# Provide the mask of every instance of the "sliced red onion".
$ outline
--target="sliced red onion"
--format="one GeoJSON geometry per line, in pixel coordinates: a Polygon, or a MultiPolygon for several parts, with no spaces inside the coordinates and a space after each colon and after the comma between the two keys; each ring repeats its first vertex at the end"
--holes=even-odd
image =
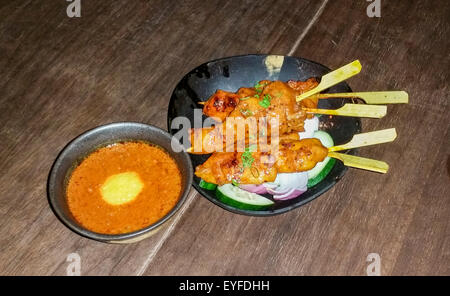
{"type": "Polygon", "coordinates": [[[267,191],[266,187],[262,184],[257,185],[253,184],[240,184],[239,187],[240,188],[246,191],[258,194],[263,194],[267,193],[267,191]]]}
{"type": "Polygon", "coordinates": [[[267,188],[267,192],[275,196],[276,195],[282,195],[287,193],[293,189],[294,188],[288,187],[278,187],[274,188],[267,188]]]}
{"type": "Polygon", "coordinates": [[[269,189],[273,189],[279,186],[280,185],[271,182],[268,182],[261,184],[266,187],[267,191],[269,189]]]}
{"type": "Polygon", "coordinates": [[[305,192],[307,189],[308,176],[306,172],[300,172],[298,173],[282,173],[278,174],[276,180],[273,184],[277,185],[276,187],[270,186],[272,187],[266,187],[268,192],[273,195],[274,200],[286,200],[294,198],[305,192]]]}
{"type": "Polygon", "coordinates": [[[298,188],[293,188],[287,193],[280,195],[275,195],[272,197],[276,200],[287,200],[292,199],[297,197],[303,193],[307,191],[306,190],[296,189],[298,188]]]}
{"type": "Polygon", "coordinates": [[[279,185],[280,187],[287,188],[303,188],[307,186],[308,179],[308,175],[307,172],[300,172],[296,173],[282,173],[278,174],[274,183],[279,185]]]}

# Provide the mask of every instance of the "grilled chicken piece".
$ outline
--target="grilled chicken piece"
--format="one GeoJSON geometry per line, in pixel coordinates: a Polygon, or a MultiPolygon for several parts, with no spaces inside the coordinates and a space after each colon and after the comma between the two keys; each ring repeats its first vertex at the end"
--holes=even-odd
{"type": "Polygon", "coordinates": [[[236,93],[229,92],[221,90],[217,90],[205,103],[203,109],[203,113],[209,117],[213,118],[219,122],[223,122],[235,108],[243,97],[244,101],[247,98],[252,97],[258,92],[253,88],[246,88],[244,87],[239,89],[236,93]]]}
{"type": "Polygon", "coordinates": [[[308,138],[303,140],[293,141],[287,141],[281,142],[278,152],[275,157],[276,161],[276,165],[278,173],[286,173],[306,171],[310,170],[315,167],[317,163],[323,161],[328,154],[328,150],[317,138],[308,138]]]}
{"type": "Polygon", "coordinates": [[[217,90],[205,103],[203,109],[203,113],[208,116],[213,118],[217,121],[224,121],[230,112],[234,110],[234,108],[238,105],[239,101],[239,95],[229,92],[221,90],[217,90]]]}
{"type": "Polygon", "coordinates": [[[301,140],[287,140],[280,143],[278,151],[272,152],[261,152],[262,149],[254,152],[249,151],[243,152],[229,152],[213,153],[207,161],[196,168],[195,175],[207,182],[221,185],[235,181],[241,184],[260,184],[266,182],[271,182],[275,180],[277,173],[286,173],[306,171],[312,169],[319,162],[323,161],[328,153],[328,149],[322,145],[318,139],[312,138],[301,140]]]}
{"type": "MultiPolygon", "coordinates": [[[[188,152],[195,153],[210,153],[214,151],[221,151],[219,147],[224,147],[220,142],[216,143],[215,140],[218,136],[223,135],[228,123],[228,128],[234,128],[235,144],[237,140],[236,124],[231,121],[234,119],[240,119],[255,118],[258,126],[260,120],[268,121],[271,118],[278,118],[279,122],[279,135],[292,134],[298,132],[304,131],[304,120],[312,115],[304,113],[302,107],[317,108],[317,99],[305,99],[298,103],[296,101],[296,96],[310,89],[314,88],[319,83],[313,78],[304,82],[300,81],[290,81],[286,83],[279,81],[260,81],[255,88],[242,88],[235,94],[219,90],[206,102],[203,111],[206,115],[211,116],[223,122],[223,125],[218,125],[214,128],[191,129],[191,148],[188,152]],[[199,139],[198,142],[194,142],[194,138],[199,139]]],[[[271,132],[270,127],[265,130],[257,130],[257,136],[261,133],[270,138],[271,132]]],[[[239,139],[247,144],[249,135],[247,129],[245,135],[246,139],[239,139]]]]}

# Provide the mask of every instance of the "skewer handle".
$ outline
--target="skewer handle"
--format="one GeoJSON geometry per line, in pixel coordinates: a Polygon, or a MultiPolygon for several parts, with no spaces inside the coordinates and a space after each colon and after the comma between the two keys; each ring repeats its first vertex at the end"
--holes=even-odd
{"type": "Polygon", "coordinates": [[[357,168],[381,173],[387,173],[389,166],[386,162],[356,156],[339,153],[333,152],[329,152],[327,156],[341,160],[345,166],[357,168]]]}
{"type": "Polygon", "coordinates": [[[342,93],[329,93],[317,94],[317,98],[321,99],[328,98],[360,98],[364,100],[368,104],[391,104],[408,103],[409,99],[408,93],[404,91],[382,91],[378,92],[364,92],[342,93]]]}
{"type": "Polygon", "coordinates": [[[390,142],[394,141],[397,136],[396,130],[395,128],[386,129],[372,132],[358,134],[354,135],[351,141],[345,144],[332,147],[328,149],[329,152],[345,150],[361,147],[373,145],[390,142]]]}
{"type": "Polygon", "coordinates": [[[358,59],[352,62],[325,75],[321,77],[321,80],[318,86],[313,89],[302,94],[296,97],[297,102],[303,100],[303,99],[320,92],[347,79],[359,73],[362,67],[358,59]]]}
{"type": "Polygon", "coordinates": [[[385,106],[372,105],[356,104],[345,104],[344,106],[338,109],[324,109],[302,108],[308,113],[322,114],[329,115],[345,116],[356,117],[381,118],[385,116],[387,112],[387,107],[385,106]]]}

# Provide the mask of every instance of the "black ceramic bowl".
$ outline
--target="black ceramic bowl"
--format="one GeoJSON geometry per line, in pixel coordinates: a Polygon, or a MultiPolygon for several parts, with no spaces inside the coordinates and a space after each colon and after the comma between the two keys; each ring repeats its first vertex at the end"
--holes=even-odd
{"type": "MultiPolygon", "coordinates": [[[[61,151],[53,165],[49,177],[47,187],[49,203],[58,218],[68,227],[75,232],[83,236],[99,241],[111,243],[129,243],[138,241],[147,237],[159,230],[162,225],[169,220],[182,205],[186,199],[192,183],[193,170],[189,156],[183,151],[178,153],[173,151],[171,146],[172,138],[170,134],[154,126],[139,123],[125,122],[109,124],[95,128],[84,133],[73,140],[61,151]],[[79,224],[73,217],[68,208],[66,196],[66,186],[72,170],[88,155],[97,149],[120,141],[142,141],[154,144],[164,149],[177,163],[182,175],[182,192],[178,202],[172,210],[165,216],[155,223],[137,231],[123,234],[112,235],[97,233],[88,230],[79,224]]],[[[178,142],[174,142],[175,147],[180,151],[181,146],[178,142]]]]}
{"type": "MultiPolygon", "coordinates": [[[[217,89],[236,92],[241,86],[253,86],[256,82],[264,79],[285,81],[292,80],[303,80],[313,77],[320,77],[329,72],[329,68],[315,62],[300,58],[285,56],[253,55],[246,55],[223,58],[205,63],[197,67],[184,76],[173,91],[169,105],[168,116],[168,129],[172,135],[179,131],[177,127],[171,128],[173,119],[179,116],[188,117],[193,127],[194,110],[203,108],[198,102],[207,100],[217,89]],[[267,61],[274,58],[282,61],[281,64],[272,64],[267,61]]],[[[337,161],[332,170],[324,180],[311,188],[297,198],[285,201],[277,201],[271,208],[261,211],[242,210],[230,206],[217,199],[214,191],[206,190],[199,186],[200,179],[194,176],[193,186],[206,198],[217,205],[232,212],[246,215],[261,216],[268,216],[286,212],[302,205],[316,198],[334,186],[343,176],[347,169],[341,162],[337,161]]],[[[354,134],[361,132],[361,123],[358,118],[348,117],[338,117],[320,116],[320,129],[328,132],[333,138],[336,145],[348,142],[354,134]]],[[[347,102],[343,99],[319,100],[319,108],[337,109],[347,102]]],[[[345,83],[341,83],[327,90],[332,93],[343,92],[351,92],[350,87],[345,83]]],[[[190,154],[194,168],[205,161],[210,155],[194,155],[190,154]]],[[[355,150],[351,150],[346,153],[354,154],[355,150]]],[[[272,195],[264,195],[270,199],[272,195]]]]}

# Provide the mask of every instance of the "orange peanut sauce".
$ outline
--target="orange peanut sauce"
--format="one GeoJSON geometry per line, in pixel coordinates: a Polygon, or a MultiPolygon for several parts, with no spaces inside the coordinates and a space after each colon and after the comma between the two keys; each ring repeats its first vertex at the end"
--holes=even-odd
{"type": "Polygon", "coordinates": [[[84,227],[94,232],[106,234],[118,234],[136,231],[156,222],[168,213],[176,204],[180,197],[182,186],[182,180],[180,171],[175,161],[161,148],[142,142],[123,142],[101,148],[87,156],[74,170],[70,176],[66,191],[69,209],[76,220],[84,227]],[[131,172],[133,177],[140,179],[140,190],[136,197],[129,201],[122,204],[112,204],[107,202],[102,194],[102,187],[110,176],[131,172]]]}

